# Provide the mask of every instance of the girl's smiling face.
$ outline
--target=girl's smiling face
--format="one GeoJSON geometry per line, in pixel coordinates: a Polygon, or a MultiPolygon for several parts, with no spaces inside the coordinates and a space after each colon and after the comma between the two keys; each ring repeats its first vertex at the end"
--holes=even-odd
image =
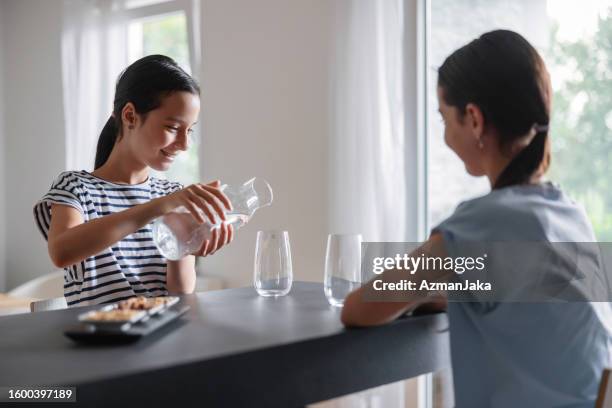
{"type": "Polygon", "coordinates": [[[127,139],[129,149],[134,157],[143,164],[158,171],[167,171],[177,154],[188,149],[190,145],[190,136],[197,121],[200,109],[200,99],[198,95],[182,91],[176,91],[162,98],[160,106],[144,115],[134,115],[134,106],[129,102],[122,111],[124,127],[123,137],[127,139]],[[127,127],[128,123],[134,123],[132,130],[127,127]]]}

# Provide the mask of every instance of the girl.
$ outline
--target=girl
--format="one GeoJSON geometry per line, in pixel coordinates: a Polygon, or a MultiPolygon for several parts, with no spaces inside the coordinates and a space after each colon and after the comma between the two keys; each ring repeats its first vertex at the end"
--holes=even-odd
{"type": "MultiPolygon", "coordinates": [[[[170,58],[160,55],[151,55],[134,62],[119,77],[116,87],[113,111],[99,137],[94,171],[69,171],[61,173],[53,183],[49,191],[34,207],[34,216],[40,230],[47,241],[50,258],[55,265],[64,269],[64,293],[68,306],[77,306],[113,302],[136,295],[159,296],[171,293],[192,293],[195,286],[194,256],[189,256],[177,261],[165,261],[153,243],[152,230],[148,224],[156,218],[184,205],[199,222],[204,222],[203,214],[213,223],[219,218],[225,221],[225,210],[230,209],[230,202],[219,189],[219,182],[192,185],[184,189],[179,183],[149,177],[150,168],[160,171],[167,170],[177,154],[188,149],[188,140],[200,111],[199,88],[197,83],[170,58]]],[[[194,255],[207,256],[232,241],[233,230],[225,224],[194,255]]]]}
{"type": "MultiPolygon", "coordinates": [[[[487,33],[451,54],[439,69],[438,88],[439,110],[445,125],[445,143],[462,159],[469,174],[488,177],[492,190],[488,195],[462,203],[449,218],[433,229],[429,239],[414,255],[424,253],[429,256],[462,256],[461,243],[512,241],[519,242],[596,242],[593,230],[583,210],[554,185],[541,179],[550,162],[548,129],[551,103],[551,84],[544,62],[533,47],[515,32],[500,30],[487,33]]],[[[603,368],[610,365],[609,343],[612,339],[599,305],[586,300],[572,303],[516,303],[448,302],[451,349],[456,407],[593,407],[603,368]]],[[[426,293],[416,293],[412,302],[365,302],[362,298],[369,285],[365,285],[347,297],[341,319],[347,326],[369,326],[387,323],[414,307],[425,304],[431,308],[444,309],[447,302],[430,303],[426,293]]],[[[437,271],[431,276],[435,280],[450,280],[454,272],[437,271]]],[[[398,270],[383,273],[384,280],[397,280],[398,270]]],[[[513,273],[511,264],[503,273],[513,273]]]]}

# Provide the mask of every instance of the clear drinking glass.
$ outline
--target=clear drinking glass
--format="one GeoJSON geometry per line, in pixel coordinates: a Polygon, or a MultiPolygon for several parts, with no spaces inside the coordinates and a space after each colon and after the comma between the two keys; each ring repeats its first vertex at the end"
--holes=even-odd
{"type": "Polygon", "coordinates": [[[331,305],[339,307],[343,306],[344,300],[349,293],[361,286],[361,250],[362,236],[359,234],[330,234],[328,237],[326,254],[324,284],[324,290],[326,298],[331,305]]]}
{"type": "Polygon", "coordinates": [[[291,290],[293,276],[289,236],[287,231],[258,231],[257,236],[254,265],[254,285],[259,295],[267,297],[276,297],[286,295],[291,290]]]}

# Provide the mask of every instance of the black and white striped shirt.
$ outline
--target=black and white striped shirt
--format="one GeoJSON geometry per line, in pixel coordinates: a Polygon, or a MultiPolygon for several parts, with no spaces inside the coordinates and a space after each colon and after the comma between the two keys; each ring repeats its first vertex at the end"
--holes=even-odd
{"type": "MultiPolygon", "coordinates": [[[[147,225],[101,252],[80,262],[64,269],[64,295],[69,306],[80,306],[113,302],[137,295],[154,296],[167,295],[166,282],[167,263],[154,244],[151,226],[147,225]]],[[[47,240],[51,217],[51,204],[68,205],[80,211],[85,222],[114,213],[171,193],[181,189],[181,184],[151,177],[141,184],[134,185],[116,184],[98,178],[85,171],[68,171],[60,174],[53,183],[49,191],[34,207],[34,216],[38,227],[47,240]]]]}

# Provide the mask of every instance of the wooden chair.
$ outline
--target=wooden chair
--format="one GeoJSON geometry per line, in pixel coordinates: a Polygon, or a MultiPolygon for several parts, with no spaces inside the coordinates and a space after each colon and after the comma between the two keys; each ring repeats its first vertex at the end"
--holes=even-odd
{"type": "Polygon", "coordinates": [[[598,392],[598,397],[596,403],[595,408],[612,408],[612,386],[611,375],[612,369],[604,369],[598,392]]]}

